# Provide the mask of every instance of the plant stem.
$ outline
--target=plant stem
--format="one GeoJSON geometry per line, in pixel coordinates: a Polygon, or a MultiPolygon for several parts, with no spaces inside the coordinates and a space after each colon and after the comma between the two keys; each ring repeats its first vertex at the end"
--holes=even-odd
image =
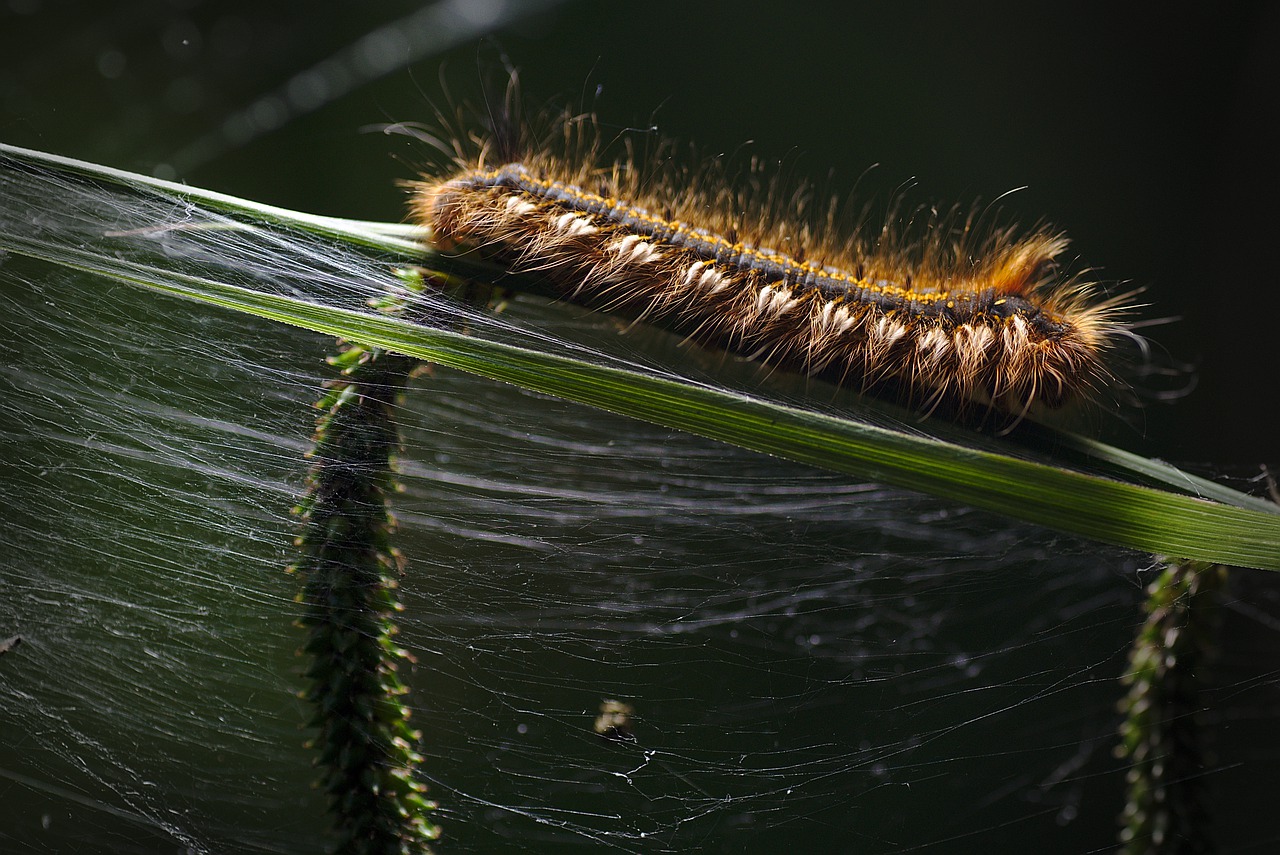
{"type": "Polygon", "coordinates": [[[402,608],[395,593],[403,559],[390,543],[394,523],[385,500],[395,485],[390,459],[399,442],[391,408],[415,361],[374,349],[349,344],[332,362],[342,369],[343,378],[331,382],[321,403],[308,494],[298,509],[305,528],[297,543],[302,556],[294,568],[305,580],[303,625],[310,631],[305,650],[312,660],[306,674],[312,683],[305,696],[316,708],[312,726],[320,729],[312,743],[321,752],[317,763],[324,768],[321,784],[328,796],[340,855],[405,855],[430,852],[427,843],[440,833],[425,815],[436,806],[425,798],[425,785],[413,777],[421,758],[413,749],[421,735],[408,726],[409,709],[403,701],[407,689],[396,672],[400,663],[411,660],[408,652],[394,643],[393,615],[402,608]]]}
{"type": "Polygon", "coordinates": [[[1127,774],[1128,793],[1120,837],[1125,855],[1212,852],[1204,794],[1204,751],[1198,718],[1202,703],[1200,693],[1204,670],[1213,649],[1218,619],[1216,599],[1226,580],[1225,567],[1189,561],[1183,564],[1169,564],[1147,589],[1146,617],[1130,655],[1130,668],[1122,680],[1130,689],[1120,709],[1126,715],[1120,731],[1122,740],[1117,753],[1133,762],[1127,774]]]}

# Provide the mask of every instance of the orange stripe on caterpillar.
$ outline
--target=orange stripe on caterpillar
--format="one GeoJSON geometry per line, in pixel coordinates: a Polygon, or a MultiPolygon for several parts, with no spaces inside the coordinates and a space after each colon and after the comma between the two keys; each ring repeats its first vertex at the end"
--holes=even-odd
{"type": "Polygon", "coordinates": [[[1037,403],[1055,408],[1110,381],[1104,358],[1111,335],[1121,329],[1116,302],[1094,300],[1090,285],[1054,279],[1054,259],[1067,246],[1064,237],[1041,231],[1016,240],[1008,230],[973,239],[967,221],[956,236],[902,249],[825,244],[818,253],[782,252],[769,247],[797,242],[807,229],[767,224],[747,235],[736,219],[705,204],[718,194],[703,191],[675,207],[643,189],[638,170],[622,162],[600,170],[589,163],[573,167],[543,154],[486,169],[483,160],[444,179],[416,182],[411,210],[441,248],[475,251],[515,272],[536,274],[552,282],[565,299],[663,322],[704,343],[723,347],[773,365],[824,376],[865,389],[893,389],[916,405],[979,403],[1021,415],[1037,403]]]}

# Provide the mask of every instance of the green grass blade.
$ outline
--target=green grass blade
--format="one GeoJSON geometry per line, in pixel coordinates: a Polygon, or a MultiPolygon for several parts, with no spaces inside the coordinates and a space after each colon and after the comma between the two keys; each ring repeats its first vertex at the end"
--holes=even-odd
{"type": "Polygon", "coordinates": [[[64,176],[86,178],[99,183],[115,185],[128,191],[147,190],[196,203],[209,210],[248,217],[263,225],[280,225],[339,240],[354,246],[396,253],[409,257],[422,257],[422,244],[416,241],[425,233],[421,227],[399,224],[376,223],[297,212],[216,192],[62,156],[0,143],[0,157],[13,163],[37,167],[64,176]]]}
{"type": "MultiPolygon", "coordinates": [[[[209,277],[150,258],[140,261],[73,244],[50,246],[47,233],[34,237],[0,231],[0,246],[73,268],[402,353],[529,389],[804,463],[937,495],[1108,543],[1188,559],[1280,570],[1280,516],[1267,504],[1152,461],[1080,439],[1077,450],[1139,483],[1129,483],[1022,458],[979,447],[828,415],[683,380],[404,322],[220,281],[215,264],[209,277]],[[1145,486],[1153,482],[1176,487],[1177,492],[1145,486]],[[1190,496],[1187,492],[1211,495],[1216,501],[1190,496]]],[[[255,223],[309,230],[346,243],[377,248],[401,259],[413,243],[383,236],[382,227],[303,215],[142,178],[146,190],[178,194],[253,218],[255,223]]],[[[40,168],[62,170],[75,163],[75,173],[128,186],[129,174],[62,159],[40,160],[38,153],[22,152],[22,163],[39,162],[40,168]]]]}

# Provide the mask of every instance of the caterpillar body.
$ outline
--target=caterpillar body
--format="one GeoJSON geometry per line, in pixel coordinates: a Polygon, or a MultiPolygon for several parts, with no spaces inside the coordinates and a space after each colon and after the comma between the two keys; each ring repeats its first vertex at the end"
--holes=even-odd
{"type": "Polygon", "coordinates": [[[1059,274],[1055,260],[1068,243],[1061,235],[1040,229],[1019,238],[1009,229],[977,233],[973,218],[937,218],[922,239],[906,240],[881,230],[872,242],[858,233],[840,242],[822,228],[789,222],[781,214],[776,184],[769,192],[735,193],[715,178],[685,187],[689,172],[656,179],[633,155],[601,164],[597,144],[588,142],[576,159],[512,145],[481,145],[477,156],[458,155],[454,173],[412,183],[411,214],[444,250],[477,253],[515,272],[542,276],[565,299],[664,323],[702,343],[869,391],[889,390],[918,408],[982,406],[1021,416],[1035,406],[1057,407],[1073,399],[1087,398],[1112,381],[1105,361],[1111,338],[1123,329],[1118,301],[1098,299],[1093,286],[1059,274]]]}

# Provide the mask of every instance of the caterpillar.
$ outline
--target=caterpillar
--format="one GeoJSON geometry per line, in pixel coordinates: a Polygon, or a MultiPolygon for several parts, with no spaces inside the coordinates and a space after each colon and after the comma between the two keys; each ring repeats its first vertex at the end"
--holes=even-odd
{"type": "Polygon", "coordinates": [[[961,412],[974,405],[1023,417],[1030,410],[1088,398],[1115,381],[1106,360],[1112,338],[1124,332],[1122,298],[1101,299],[1096,285],[1060,274],[1056,260],[1067,246],[1066,237],[1042,227],[1020,236],[1013,228],[981,228],[975,215],[934,216],[922,238],[894,236],[892,217],[878,233],[834,236],[835,204],[823,223],[793,222],[782,210],[807,206],[805,189],[787,195],[779,180],[761,181],[759,164],[753,162],[746,191],[736,191],[719,175],[672,169],[669,143],[646,161],[628,143],[622,156],[607,157],[593,118],[564,115],[551,135],[559,145],[529,144],[520,128],[473,139],[473,151],[455,137],[451,171],[411,182],[410,217],[430,229],[435,246],[448,252],[475,252],[513,272],[540,276],[562,299],[662,323],[703,344],[723,348],[775,367],[823,377],[864,391],[893,394],[928,412],[944,404],[961,412]]]}

